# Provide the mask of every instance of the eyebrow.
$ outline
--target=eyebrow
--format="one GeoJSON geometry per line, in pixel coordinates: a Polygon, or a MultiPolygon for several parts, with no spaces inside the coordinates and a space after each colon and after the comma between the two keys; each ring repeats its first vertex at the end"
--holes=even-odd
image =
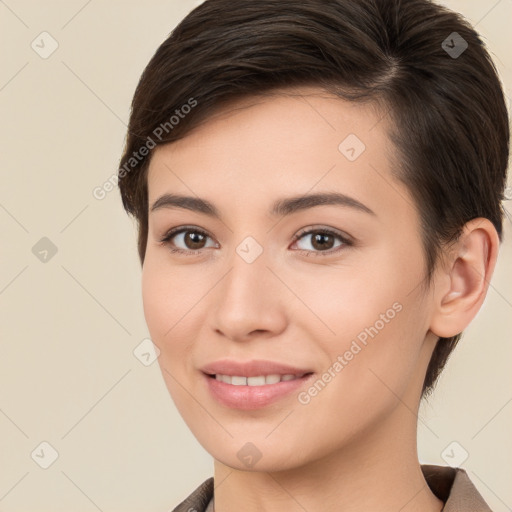
{"type": "MultiPolygon", "coordinates": [[[[296,212],[319,206],[333,205],[351,208],[361,212],[376,216],[376,214],[368,207],[356,199],[341,193],[329,192],[283,198],[275,201],[270,211],[271,216],[283,216],[290,215],[296,212]]],[[[150,208],[150,212],[165,208],[181,208],[201,213],[215,218],[221,220],[221,215],[218,209],[210,201],[201,198],[167,193],[157,199],[150,208]]]]}

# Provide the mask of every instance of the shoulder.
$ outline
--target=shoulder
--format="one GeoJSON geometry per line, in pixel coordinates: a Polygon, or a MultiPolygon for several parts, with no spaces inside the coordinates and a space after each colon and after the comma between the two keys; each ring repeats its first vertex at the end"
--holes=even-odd
{"type": "Polygon", "coordinates": [[[443,512],[493,512],[491,510],[470,479],[465,469],[446,466],[422,465],[421,468],[428,485],[434,494],[445,503],[443,512]]]}
{"type": "Polygon", "coordinates": [[[214,478],[210,477],[198,487],[182,502],[175,508],[174,508],[172,512],[205,512],[208,505],[213,497],[214,482],[214,478]]]}

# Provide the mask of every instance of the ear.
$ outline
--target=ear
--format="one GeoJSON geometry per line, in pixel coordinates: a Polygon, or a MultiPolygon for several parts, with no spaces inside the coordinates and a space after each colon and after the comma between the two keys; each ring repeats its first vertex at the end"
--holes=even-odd
{"type": "Polygon", "coordinates": [[[495,266],[499,249],[499,239],[495,226],[486,218],[476,218],[466,224],[459,239],[451,248],[445,262],[436,273],[435,281],[433,310],[430,329],[437,336],[446,338],[454,336],[462,332],[477,314],[486,296],[489,285],[495,266]]]}

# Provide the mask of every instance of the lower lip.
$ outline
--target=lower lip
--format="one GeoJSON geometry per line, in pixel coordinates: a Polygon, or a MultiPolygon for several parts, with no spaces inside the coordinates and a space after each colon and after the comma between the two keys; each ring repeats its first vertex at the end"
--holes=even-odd
{"type": "Polygon", "coordinates": [[[215,399],[222,404],[228,407],[244,410],[252,410],[262,408],[272,404],[288,395],[299,390],[308,381],[315,375],[310,374],[297,379],[259,386],[235,385],[225,383],[207,375],[203,374],[206,380],[210,392],[215,399]]]}

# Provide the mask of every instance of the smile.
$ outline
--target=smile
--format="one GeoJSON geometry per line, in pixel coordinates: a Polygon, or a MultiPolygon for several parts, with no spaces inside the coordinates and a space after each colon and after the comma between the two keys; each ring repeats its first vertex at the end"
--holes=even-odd
{"type": "Polygon", "coordinates": [[[289,399],[294,396],[310,382],[316,376],[313,372],[301,374],[275,374],[248,376],[217,374],[202,374],[209,396],[221,405],[232,409],[245,410],[252,410],[264,408],[284,399],[289,399]]]}
{"type": "Polygon", "coordinates": [[[264,375],[247,377],[243,376],[235,376],[220,374],[210,375],[219,381],[236,386],[261,386],[275,384],[281,382],[294,380],[302,378],[305,374],[293,375],[295,374],[286,374],[282,375],[276,374],[264,375]]]}

